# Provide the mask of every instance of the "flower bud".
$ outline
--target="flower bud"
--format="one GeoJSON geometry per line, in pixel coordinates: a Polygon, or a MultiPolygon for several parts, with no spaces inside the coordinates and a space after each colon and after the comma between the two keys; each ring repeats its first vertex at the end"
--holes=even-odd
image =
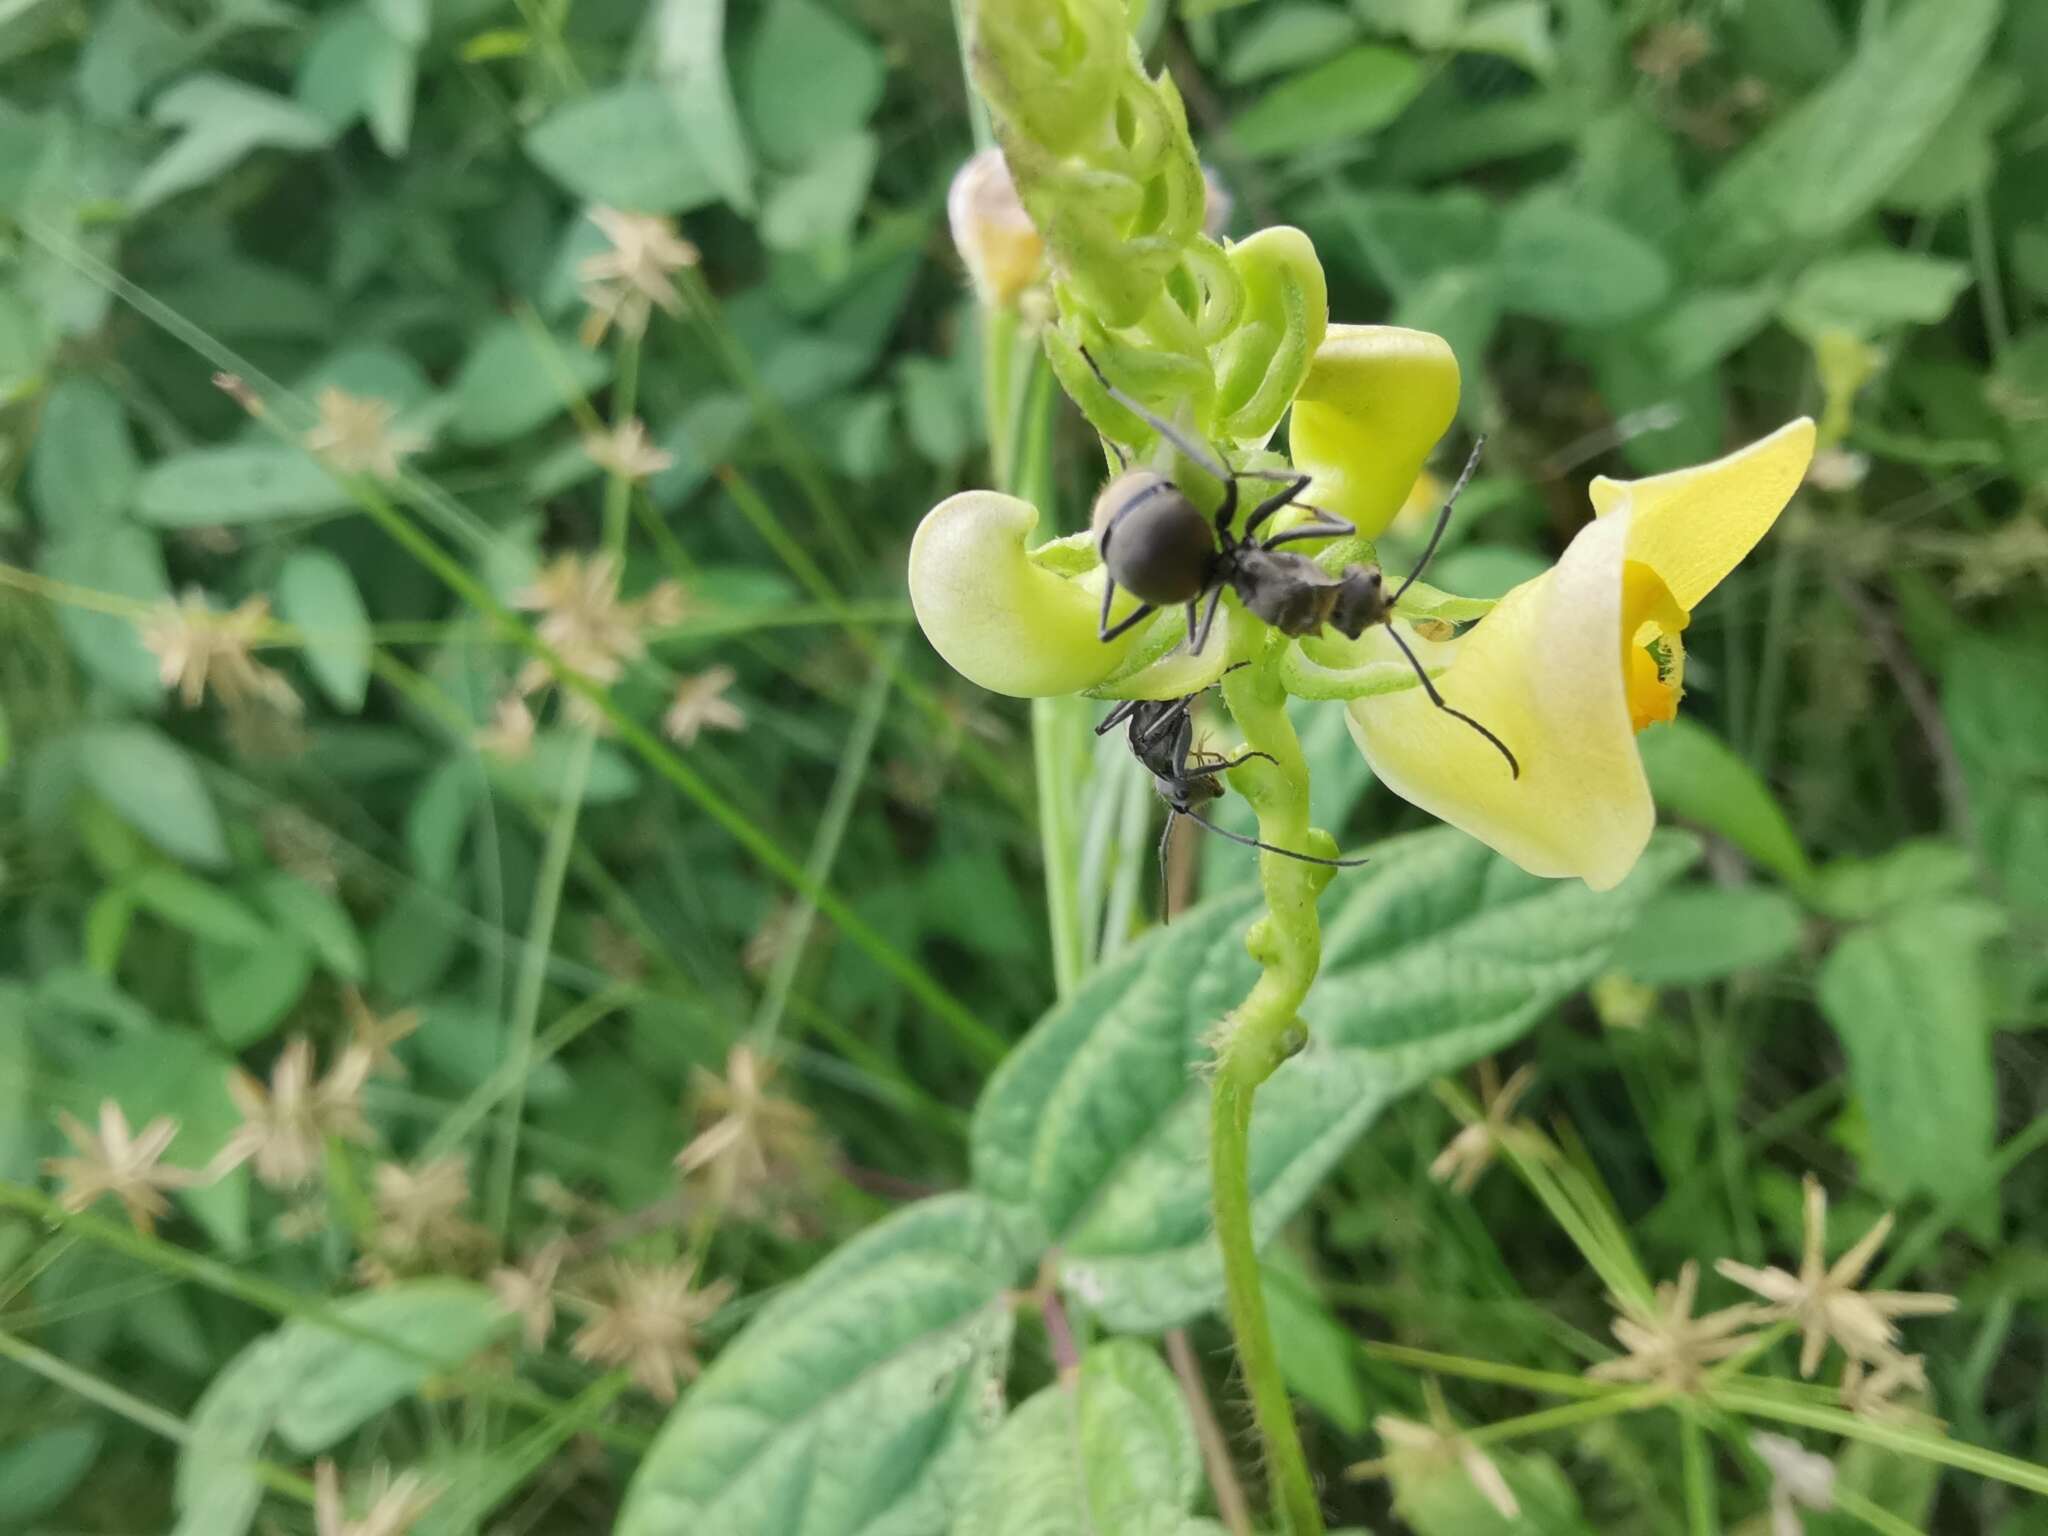
{"type": "Polygon", "coordinates": [[[990,146],[967,160],[953,178],[946,203],[953,241],[967,269],[981,304],[991,308],[1013,307],[1021,294],[1039,280],[1044,266],[1044,242],[1021,201],[1002,150],[990,146]]]}

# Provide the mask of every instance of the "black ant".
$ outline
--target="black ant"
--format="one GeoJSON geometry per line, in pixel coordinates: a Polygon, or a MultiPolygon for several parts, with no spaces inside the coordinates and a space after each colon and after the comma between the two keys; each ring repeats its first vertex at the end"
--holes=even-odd
{"type": "Polygon", "coordinates": [[[1106,576],[1098,637],[1107,643],[1168,604],[1186,604],[1189,650],[1199,655],[1209,637],[1226,586],[1235,592],[1247,610],[1284,634],[1296,637],[1317,634],[1328,624],[1352,640],[1374,625],[1385,625],[1433,705],[1469,725],[1497,749],[1518,779],[1519,761],[1503,741],[1481,722],[1448,704],[1405,639],[1390,622],[1399,603],[1435,555],[1457,500],[1475,471],[1485,439],[1478,441],[1442,508],[1421,559],[1390,597],[1380,568],[1353,562],[1336,578],[1307,556],[1279,548],[1287,542],[1353,535],[1356,525],[1312,507],[1318,517],[1260,542],[1256,533],[1275,513],[1296,502],[1313,477],[1290,472],[1255,470],[1236,472],[1113,385],[1084,350],[1083,356],[1109,395],[1225,487],[1214,518],[1206,517],[1174,480],[1152,469],[1128,466],[1105,487],[1095,502],[1091,520],[1106,576]],[[1284,481],[1282,488],[1252,509],[1239,536],[1230,527],[1238,508],[1240,477],[1284,481]],[[1139,606],[1112,627],[1108,617],[1119,585],[1140,599],[1139,606]]]}
{"type": "Polygon", "coordinates": [[[1158,851],[1162,888],[1161,912],[1165,917],[1165,884],[1168,850],[1175,818],[1183,815],[1227,840],[1304,862],[1338,868],[1365,865],[1366,859],[1329,859],[1281,847],[1234,832],[1210,821],[1198,809],[1223,796],[1219,775],[1255,758],[1274,761],[1270,754],[1251,750],[1233,759],[1198,751],[1193,746],[1192,708],[1198,693],[1171,700],[1129,700],[1119,703],[1095,729],[1098,737],[1127,722],[1131,752],[1154,779],[1154,787],[1169,808],[1158,851]]]}

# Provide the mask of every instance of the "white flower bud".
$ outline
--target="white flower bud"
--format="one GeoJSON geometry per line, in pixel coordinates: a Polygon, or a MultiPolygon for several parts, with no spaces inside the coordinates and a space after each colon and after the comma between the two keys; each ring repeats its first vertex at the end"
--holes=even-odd
{"type": "Polygon", "coordinates": [[[984,149],[965,162],[952,181],[948,197],[948,215],[952,236],[982,303],[993,308],[1011,307],[1040,277],[1044,259],[1043,241],[1021,202],[1000,148],[984,149]]]}

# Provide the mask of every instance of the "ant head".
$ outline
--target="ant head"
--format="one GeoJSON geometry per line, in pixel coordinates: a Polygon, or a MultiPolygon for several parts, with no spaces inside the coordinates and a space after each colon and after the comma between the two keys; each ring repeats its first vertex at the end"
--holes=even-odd
{"type": "Polygon", "coordinates": [[[1368,628],[1387,621],[1393,610],[1385,589],[1383,573],[1377,565],[1369,566],[1355,563],[1347,567],[1339,583],[1335,602],[1331,611],[1329,622],[1348,638],[1356,639],[1368,628]]]}
{"type": "Polygon", "coordinates": [[[1217,548],[1211,521],[1173,480],[1151,469],[1135,468],[1116,476],[1097,497],[1091,520],[1100,557],[1114,582],[1147,603],[1165,605],[1190,602],[1203,591],[1217,548]]]}

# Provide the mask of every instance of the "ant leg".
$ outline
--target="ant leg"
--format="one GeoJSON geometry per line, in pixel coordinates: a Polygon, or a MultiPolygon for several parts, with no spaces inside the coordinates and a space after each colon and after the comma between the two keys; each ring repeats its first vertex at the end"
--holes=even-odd
{"type": "Polygon", "coordinates": [[[1181,700],[1171,709],[1164,712],[1150,724],[1142,728],[1134,727],[1135,744],[1148,745],[1159,738],[1163,733],[1182,724],[1187,718],[1192,696],[1181,700]]]}
{"type": "MultiPolygon", "coordinates": [[[[1113,627],[1104,628],[1099,631],[1099,639],[1104,642],[1114,640],[1157,611],[1154,604],[1142,604],[1113,627]]],[[[1109,598],[1106,592],[1104,607],[1104,623],[1106,624],[1109,605],[1109,598]]]]}
{"type": "Polygon", "coordinates": [[[1256,758],[1272,762],[1276,761],[1270,754],[1260,751],[1248,751],[1237,758],[1202,764],[1183,770],[1181,778],[1194,779],[1224,773],[1256,758]]]}
{"type": "Polygon", "coordinates": [[[1101,736],[1128,720],[1134,715],[1141,701],[1135,700],[1125,700],[1117,704],[1112,710],[1094,729],[1094,734],[1101,736]]]}
{"type": "Polygon", "coordinates": [[[1262,524],[1276,512],[1295,501],[1311,482],[1311,476],[1297,473],[1289,477],[1286,488],[1260,503],[1247,519],[1243,536],[1247,539],[1252,538],[1262,524]]]}
{"type": "Polygon", "coordinates": [[[1400,600],[1428,566],[1440,543],[1457,500],[1475,472],[1485,441],[1483,436],[1476,440],[1466,463],[1440,511],[1430,538],[1415,566],[1388,602],[1389,609],[1400,600]]]}
{"type": "Polygon", "coordinates": [[[1220,583],[1213,591],[1197,636],[1194,627],[1194,603],[1190,603],[1188,608],[1190,628],[1190,653],[1199,655],[1206,644],[1219,610],[1223,589],[1220,583]]]}
{"type": "Polygon", "coordinates": [[[1297,527],[1267,539],[1262,547],[1272,550],[1294,540],[1346,537],[1357,533],[1356,525],[1346,520],[1329,517],[1297,527]]]}
{"type": "Polygon", "coordinates": [[[1368,858],[1342,859],[1329,859],[1284,848],[1230,831],[1209,821],[1197,812],[1190,810],[1182,812],[1210,831],[1231,841],[1302,862],[1337,868],[1359,867],[1370,862],[1368,858]]]}
{"type": "Polygon", "coordinates": [[[1197,446],[1177,428],[1122,391],[1108,379],[1086,348],[1079,348],[1080,354],[1112,400],[1138,417],[1192,461],[1199,465],[1220,481],[1234,484],[1230,470],[1208,450],[1197,446]]]}
{"type": "Polygon", "coordinates": [[[1386,626],[1387,632],[1408,660],[1428,698],[1434,706],[1470,726],[1498,750],[1510,766],[1512,777],[1519,779],[1519,763],[1512,751],[1496,734],[1478,720],[1448,704],[1436,687],[1425,668],[1390,620],[1386,626]]]}

